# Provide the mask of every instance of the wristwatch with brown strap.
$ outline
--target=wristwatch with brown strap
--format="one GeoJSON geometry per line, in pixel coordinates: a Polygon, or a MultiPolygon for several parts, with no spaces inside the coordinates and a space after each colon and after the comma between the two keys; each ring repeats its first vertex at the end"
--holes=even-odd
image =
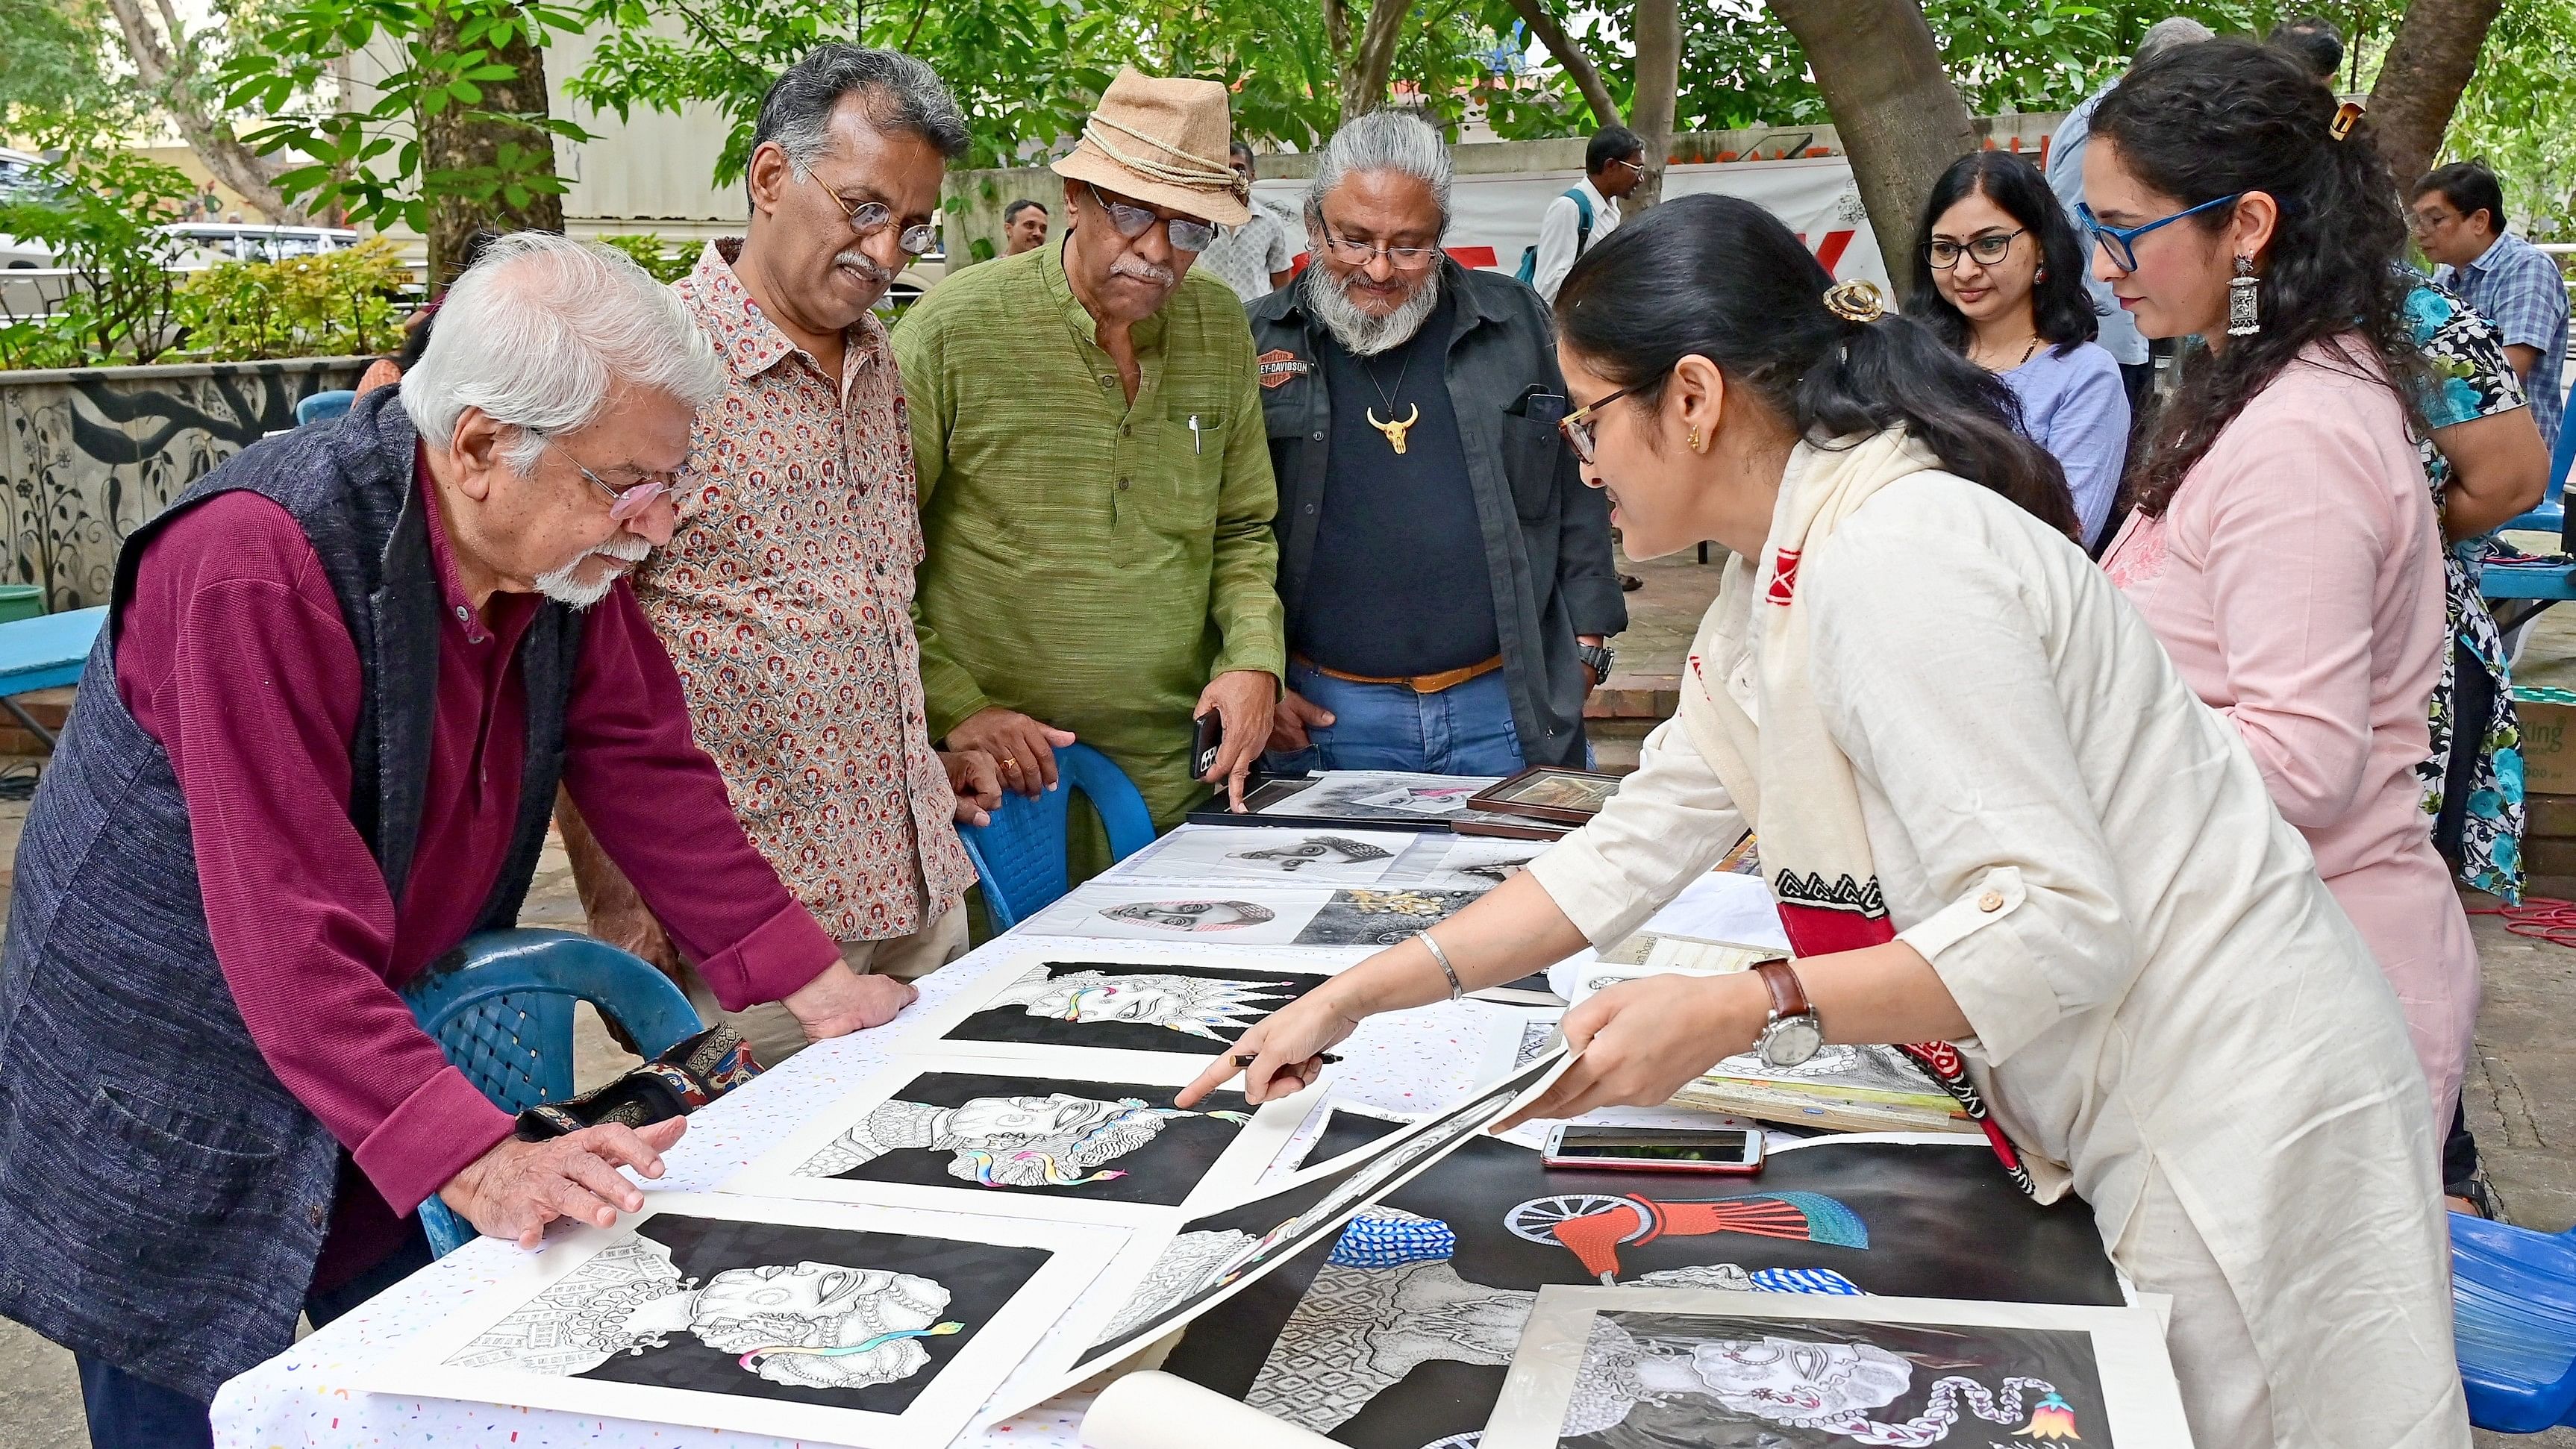
{"type": "Polygon", "coordinates": [[[1813,1058],[1823,1043],[1820,1022],[1790,961],[1777,958],[1756,963],[1751,969],[1762,979],[1770,995],[1771,1007],[1768,1023],[1757,1038],[1754,1049],[1764,1065],[1776,1070],[1798,1066],[1813,1058]]]}

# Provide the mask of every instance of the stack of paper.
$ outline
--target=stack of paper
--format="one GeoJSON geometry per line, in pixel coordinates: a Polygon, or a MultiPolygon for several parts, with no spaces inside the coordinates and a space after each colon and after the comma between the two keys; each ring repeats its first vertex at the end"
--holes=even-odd
{"type": "Polygon", "coordinates": [[[1893,1047],[1828,1045],[1795,1069],[1771,1069],[1750,1053],[1722,1059],[1713,1070],[1684,1087],[1673,1099],[1674,1104],[1788,1125],[1839,1131],[1888,1131],[1979,1132],[1951,1096],[1893,1047]]]}

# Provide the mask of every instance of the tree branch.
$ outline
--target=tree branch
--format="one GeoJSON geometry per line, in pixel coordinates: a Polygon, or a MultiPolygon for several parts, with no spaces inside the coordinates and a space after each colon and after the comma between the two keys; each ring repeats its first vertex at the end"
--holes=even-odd
{"type": "Polygon", "coordinates": [[[1357,44],[1343,69],[1341,112],[1344,123],[1383,105],[1393,62],[1412,0],[1373,0],[1357,44]]]}
{"type": "Polygon", "coordinates": [[[1543,0],[1510,0],[1512,7],[1571,80],[1593,113],[1596,129],[1625,122],[1610,95],[1593,61],[1547,10],[1543,0]]]}
{"type": "Polygon", "coordinates": [[[172,45],[184,46],[184,31],[177,27],[169,0],[157,0],[158,8],[171,28],[167,43],[137,0],[108,0],[140,81],[163,105],[194,153],[211,174],[275,224],[308,224],[310,215],[285,199],[275,180],[288,166],[259,155],[236,137],[227,122],[206,107],[193,84],[192,66],[183,52],[174,57],[172,45]]]}
{"type": "Polygon", "coordinates": [[[2473,76],[2485,38],[2501,8],[2501,0],[2413,0],[2398,27],[2369,100],[2370,123],[2382,155],[2401,188],[2410,187],[2438,158],[2444,134],[2461,95],[2473,76]]]}
{"type": "Polygon", "coordinates": [[[1768,7],[1801,44],[1851,163],[1855,181],[1889,273],[1901,290],[1912,269],[1911,242],[1919,212],[1935,179],[1958,157],[1976,148],[1977,140],[1967,108],[1948,78],[1922,10],[1911,0],[1767,0],[1768,7]]]}

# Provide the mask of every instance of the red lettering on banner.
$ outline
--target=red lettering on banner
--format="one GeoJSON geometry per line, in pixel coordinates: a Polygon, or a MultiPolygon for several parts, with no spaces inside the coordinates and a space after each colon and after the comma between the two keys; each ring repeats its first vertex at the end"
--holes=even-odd
{"type": "Polygon", "coordinates": [[[1824,245],[1817,249],[1817,258],[1830,275],[1836,272],[1841,257],[1856,234],[1855,230],[1840,230],[1827,233],[1824,245]]]}

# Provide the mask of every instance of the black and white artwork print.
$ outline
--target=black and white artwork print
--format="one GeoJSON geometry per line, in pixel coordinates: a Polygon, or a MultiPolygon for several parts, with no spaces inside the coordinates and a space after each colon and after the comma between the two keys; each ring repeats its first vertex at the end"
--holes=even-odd
{"type": "Polygon", "coordinates": [[[1234,827],[1220,830],[1192,829],[1177,831],[1121,863],[1106,876],[1112,880],[1161,879],[1200,881],[1234,880],[1333,885],[1372,885],[1387,875],[1418,838],[1358,831],[1234,827]]]}
{"type": "Polygon", "coordinates": [[[1845,1449],[1854,1444],[1981,1446],[1999,1440],[2113,1445],[2091,1334],[2077,1330],[1841,1321],[1650,1312],[1601,1312],[1594,1317],[1558,1440],[1563,1449],[1845,1449]]]}
{"type": "Polygon", "coordinates": [[[1356,821],[1448,819],[1464,811],[1468,798],[1498,781],[1498,777],[1456,777],[1401,772],[1344,771],[1322,773],[1317,783],[1263,812],[1349,819],[1356,821]]]}
{"type": "Polygon", "coordinates": [[[1372,890],[1338,890],[1297,935],[1296,944],[1303,946],[1389,946],[1410,939],[1478,899],[1483,891],[1403,888],[1372,890]]]}
{"type": "Polygon", "coordinates": [[[1326,976],[1253,965],[1224,967],[1050,960],[1033,963],[941,1037],[951,1043],[994,1043],[1139,1051],[1185,1055],[1211,1055],[1232,1044],[1253,1024],[1324,983],[1326,976]]]}
{"type": "Polygon", "coordinates": [[[1089,1081],[1050,1083],[1009,1075],[935,1070],[912,1078],[792,1169],[796,1176],[1071,1197],[1092,1201],[1177,1206],[1186,1200],[1250,1124],[1252,1109],[1237,1092],[1215,1092],[1195,1111],[1171,1108],[1169,1085],[1089,1081]]]}
{"type": "Polygon", "coordinates": [[[1052,1255],[1044,1249],[900,1234],[658,1213],[448,1356],[445,1366],[739,1396],[887,1415],[902,1415],[955,1357],[995,1320],[1052,1255]]]}

